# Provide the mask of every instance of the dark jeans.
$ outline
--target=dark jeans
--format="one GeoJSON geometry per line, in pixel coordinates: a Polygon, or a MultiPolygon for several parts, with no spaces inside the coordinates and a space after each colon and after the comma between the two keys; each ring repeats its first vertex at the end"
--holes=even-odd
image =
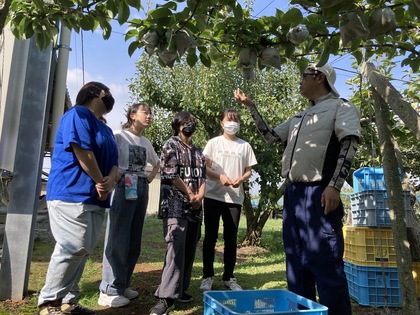
{"type": "Polygon", "coordinates": [[[126,288],[130,287],[132,275],[140,254],[143,226],[148,204],[149,188],[146,178],[139,178],[137,190],[138,196],[137,200],[125,200],[125,184],[123,176],[115,189],[112,205],[109,211],[105,240],[103,260],[102,280],[99,287],[99,290],[109,295],[123,295],[126,288]]]}
{"type": "Polygon", "coordinates": [[[238,228],[242,206],[238,204],[226,203],[212,199],[206,198],[204,200],[204,212],[205,234],[203,244],[203,278],[211,277],[214,276],[215,247],[218,236],[220,217],[222,217],[223,223],[224,253],[223,259],[224,267],[223,280],[228,280],[234,277],[233,273],[236,262],[237,246],[237,238],[238,228]]]}
{"type": "Polygon", "coordinates": [[[321,206],[321,197],[326,185],[321,185],[298,183],[291,183],[286,188],[284,196],[283,225],[283,238],[286,257],[286,271],[289,290],[295,293],[315,301],[317,288],[320,303],[328,307],[328,315],[351,315],[351,307],[343,260],[344,246],[341,221],[343,214],[343,207],[341,203],[337,209],[327,215],[324,214],[324,210],[321,206]]]}

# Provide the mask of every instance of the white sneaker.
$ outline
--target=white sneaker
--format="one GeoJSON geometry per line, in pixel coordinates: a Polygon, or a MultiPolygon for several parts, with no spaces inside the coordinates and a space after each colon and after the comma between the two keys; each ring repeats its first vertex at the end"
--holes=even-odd
{"type": "Polygon", "coordinates": [[[139,295],[139,293],[131,288],[129,287],[130,288],[126,288],[123,295],[124,297],[130,300],[137,298],[139,295]]]}
{"type": "Polygon", "coordinates": [[[227,281],[223,281],[224,285],[234,291],[237,291],[242,290],[241,286],[238,284],[236,279],[234,278],[229,278],[231,279],[227,281]]]}
{"type": "Polygon", "coordinates": [[[200,288],[200,290],[205,291],[210,291],[212,289],[213,279],[212,277],[207,277],[209,278],[204,278],[201,283],[200,288]]]}
{"type": "Polygon", "coordinates": [[[131,302],[130,301],[129,299],[121,295],[110,295],[100,292],[100,295],[98,301],[98,305],[103,306],[108,306],[114,308],[122,307],[127,305],[131,302]]]}

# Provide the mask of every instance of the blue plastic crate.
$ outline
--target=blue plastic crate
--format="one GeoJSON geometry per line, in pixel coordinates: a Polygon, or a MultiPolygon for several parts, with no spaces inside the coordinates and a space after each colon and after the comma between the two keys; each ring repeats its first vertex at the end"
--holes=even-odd
{"type": "Polygon", "coordinates": [[[345,261],[344,264],[349,290],[350,297],[357,301],[360,305],[371,306],[377,306],[400,307],[402,304],[402,297],[399,283],[397,267],[369,267],[356,265],[345,261]]]}
{"type": "Polygon", "coordinates": [[[327,307],[286,290],[278,289],[270,290],[253,290],[231,291],[206,291],[203,298],[204,304],[204,315],[220,315],[245,314],[250,315],[263,313],[267,315],[274,314],[286,314],[291,315],[296,314],[327,315],[329,311],[327,307]]]}
{"type": "MultiPolygon", "coordinates": [[[[366,190],[361,192],[355,193],[350,195],[352,218],[352,226],[362,226],[373,227],[378,226],[382,227],[387,226],[391,226],[392,224],[387,193],[383,191],[366,190]]],[[[406,221],[408,227],[413,227],[413,218],[410,201],[410,191],[403,191],[404,206],[406,221]]]]}
{"type": "Polygon", "coordinates": [[[353,182],[354,192],[357,193],[366,190],[375,190],[386,191],[383,168],[375,167],[364,167],[356,170],[353,174],[353,182]]]}
{"type": "MultiPolygon", "coordinates": [[[[369,190],[386,191],[386,187],[383,168],[379,167],[362,167],[353,172],[353,187],[355,194],[362,191],[369,190]]],[[[399,168],[400,180],[402,180],[401,174],[401,170],[399,168]]]]}

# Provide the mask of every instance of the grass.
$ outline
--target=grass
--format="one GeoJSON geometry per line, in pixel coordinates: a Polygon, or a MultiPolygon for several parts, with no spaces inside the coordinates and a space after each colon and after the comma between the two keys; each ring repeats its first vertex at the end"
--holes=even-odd
{"type": "MultiPolygon", "coordinates": [[[[132,302],[132,306],[112,312],[97,305],[99,283],[101,279],[101,268],[103,248],[103,237],[101,237],[96,248],[91,255],[86,265],[80,284],[82,295],[79,303],[96,310],[98,315],[104,314],[148,314],[147,310],[155,304],[154,292],[159,284],[166,247],[163,237],[162,221],[153,216],[148,216],[145,221],[143,235],[141,256],[134,272],[132,286],[140,292],[140,298],[132,302]]],[[[261,240],[261,247],[246,247],[238,249],[238,262],[234,274],[243,288],[252,289],[285,288],[285,272],[284,255],[282,251],[281,232],[281,220],[269,220],[263,232],[263,236],[261,240]]],[[[8,301],[0,302],[0,315],[20,314],[34,314],[38,311],[36,306],[38,294],[44,283],[49,260],[55,243],[44,241],[35,241],[28,286],[28,294],[23,301],[17,302],[8,301]]],[[[194,303],[185,304],[177,303],[176,310],[170,314],[203,314],[202,293],[199,289],[202,273],[202,238],[198,246],[190,288],[188,292],[195,297],[194,303]]],[[[222,256],[223,246],[221,233],[218,240],[215,267],[216,274],[215,278],[214,289],[225,289],[220,279],[223,271],[222,256]]],[[[244,216],[240,222],[239,239],[245,235],[246,229],[246,220],[244,216]]]]}
{"type": "MultiPolygon", "coordinates": [[[[103,237],[101,237],[96,248],[91,255],[86,265],[80,284],[82,295],[79,303],[95,310],[97,315],[149,315],[149,309],[157,302],[153,294],[160,283],[160,279],[166,247],[163,237],[162,221],[153,216],[149,216],[145,221],[142,243],[142,250],[140,258],[133,275],[132,287],[140,292],[139,298],[132,301],[129,306],[119,309],[104,308],[97,305],[99,283],[101,279],[101,268],[103,248],[103,237]]],[[[270,219],[264,228],[259,247],[243,247],[238,249],[238,256],[235,274],[239,284],[245,289],[286,289],[285,262],[281,233],[281,219],[270,219]]],[[[23,301],[6,301],[0,302],[0,315],[19,315],[36,314],[38,294],[44,283],[47,269],[54,242],[36,241],[34,246],[27,295],[23,301]]],[[[170,315],[188,315],[203,314],[203,294],[199,289],[202,273],[202,238],[199,243],[193,270],[191,283],[188,293],[195,297],[194,301],[188,304],[176,303],[176,308],[170,315]]],[[[221,281],[221,275],[223,271],[222,257],[223,247],[221,232],[221,226],[216,250],[214,290],[226,290],[221,281]]],[[[352,301],[353,315],[362,315],[401,314],[398,308],[389,309],[374,307],[363,307],[352,301]]],[[[239,241],[246,234],[246,219],[242,216],[239,231],[239,241]]]]}

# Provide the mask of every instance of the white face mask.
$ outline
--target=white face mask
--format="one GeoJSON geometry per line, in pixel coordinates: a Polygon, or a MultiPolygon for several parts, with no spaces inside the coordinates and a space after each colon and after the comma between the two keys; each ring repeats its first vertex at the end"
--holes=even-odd
{"type": "Polygon", "coordinates": [[[240,128],[240,124],[238,122],[230,121],[226,121],[228,122],[223,122],[223,128],[226,133],[230,135],[234,135],[238,132],[240,128]]]}

